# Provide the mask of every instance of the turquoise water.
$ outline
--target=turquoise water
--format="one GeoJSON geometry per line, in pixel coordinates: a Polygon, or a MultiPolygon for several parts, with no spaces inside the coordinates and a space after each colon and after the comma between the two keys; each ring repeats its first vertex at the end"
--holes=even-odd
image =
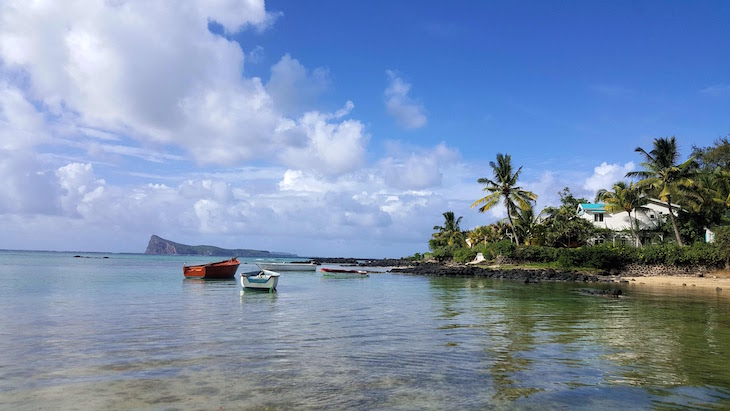
{"type": "MultiPolygon", "coordinates": [[[[328,279],[315,272],[282,273],[277,293],[242,292],[238,281],[183,280],[182,265],[211,261],[207,258],[82,253],[95,258],[75,258],[69,253],[0,252],[0,409],[368,409],[730,409],[730,298],[686,290],[667,294],[627,287],[625,298],[614,299],[583,295],[578,284],[525,284],[507,281],[431,278],[390,274],[373,274],[367,279],[328,279]]],[[[256,268],[245,264],[238,272],[256,268]]]]}

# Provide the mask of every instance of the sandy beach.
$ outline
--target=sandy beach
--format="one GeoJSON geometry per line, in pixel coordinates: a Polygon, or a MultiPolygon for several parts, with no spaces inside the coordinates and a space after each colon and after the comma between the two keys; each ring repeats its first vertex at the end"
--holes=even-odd
{"type": "Polygon", "coordinates": [[[641,277],[621,277],[622,280],[629,281],[630,285],[653,287],[678,287],[690,289],[695,289],[705,291],[709,290],[718,291],[717,288],[721,288],[721,292],[730,294],[730,272],[726,271],[717,271],[709,274],[703,277],[691,276],[663,276],[641,277]]]}

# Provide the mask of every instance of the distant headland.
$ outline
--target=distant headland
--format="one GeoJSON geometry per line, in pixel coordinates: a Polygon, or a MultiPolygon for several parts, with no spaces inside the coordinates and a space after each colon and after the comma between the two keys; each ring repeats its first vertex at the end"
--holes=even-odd
{"type": "Polygon", "coordinates": [[[228,249],[207,245],[192,246],[178,243],[164,239],[156,235],[152,235],[149,241],[145,254],[160,255],[192,255],[215,256],[259,257],[267,257],[271,258],[282,257],[297,257],[296,254],[277,252],[271,252],[263,250],[239,249],[228,249]]]}

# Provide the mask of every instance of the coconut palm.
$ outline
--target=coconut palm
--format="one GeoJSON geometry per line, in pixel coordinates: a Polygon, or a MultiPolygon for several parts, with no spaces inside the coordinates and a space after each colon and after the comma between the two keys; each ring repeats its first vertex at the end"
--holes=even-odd
{"type": "Polygon", "coordinates": [[[658,138],[654,140],[652,149],[649,153],[639,146],[634,150],[642,154],[646,160],[640,164],[646,170],[629,172],[625,176],[630,178],[637,177],[642,178],[636,185],[640,188],[656,195],[666,205],[678,245],[683,246],[676,223],[672,206],[673,201],[677,202],[681,197],[684,191],[692,187],[691,170],[695,164],[692,156],[683,163],[677,164],[679,157],[678,147],[674,136],[667,138],[658,138]]]}
{"type": "Polygon", "coordinates": [[[539,221],[538,216],[535,215],[534,209],[531,204],[528,208],[524,209],[521,208],[517,210],[515,221],[515,227],[518,233],[523,240],[523,243],[527,245],[532,245],[539,228],[539,221]]]}
{"type": "Polygon", "coordinates": [[[507,210],[507,217],[513,233],[515,242],[519,245],[520,243],[513,221],[512,216],[517,207],[524,209],[529,208],[532,202],[537,199],[537,195],[529,191],[524,190],[516,185],[523,166],[520,166],[515,173],[511,163],[511,156],[507,154],[497,154],[497,163],[492,161],[489,163],[492,169],[494,179],[484,178],[479,178],[477,182],[486,186],[482,189],[489,194],[473,203],[471,208],[482,205],[478,210],[483,213],[502,201],[507,210]]]}
{"type": "Polygon", "coordinates": [[[439,231],[433,234],[434,237],[441,239],[446,242],[447,245],[452,245],[456,243],[461,243],[463,240],[463,233],[462,233],[459,225],[463,217],[455,218],[455,215],[453,211],[449,211],[442,213],[445,219],[444,226],[434,226],[433,229],[439,231]]]}
{"type": "Polygon", "coordinates": [[[613,186],[613,191],[602,189],[597,192],[595,202],[603,202],[607,212],[611,213],[623,211],[628,212],[630,228],[633,238],[635,238],[639,247],[643,246],[641,241],[635,232],[634,227],[636,219],[634,214],[634,219],[632,220],[632,211],[641,207],[647,202],[637,186],[632,182],[627,185],[624,181],[618,181],[613,186]]]}

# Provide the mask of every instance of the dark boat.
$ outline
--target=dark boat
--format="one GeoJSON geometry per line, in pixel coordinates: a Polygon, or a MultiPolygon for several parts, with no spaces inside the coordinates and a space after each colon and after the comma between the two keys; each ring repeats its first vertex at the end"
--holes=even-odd
{"type": "Polygon", "coordinates": [[[233,278],[240,263],[235,257],[228,260],[199,265],[183,266],[183,273],[186,278],[194,278],[217,279],[233,278]]]}

